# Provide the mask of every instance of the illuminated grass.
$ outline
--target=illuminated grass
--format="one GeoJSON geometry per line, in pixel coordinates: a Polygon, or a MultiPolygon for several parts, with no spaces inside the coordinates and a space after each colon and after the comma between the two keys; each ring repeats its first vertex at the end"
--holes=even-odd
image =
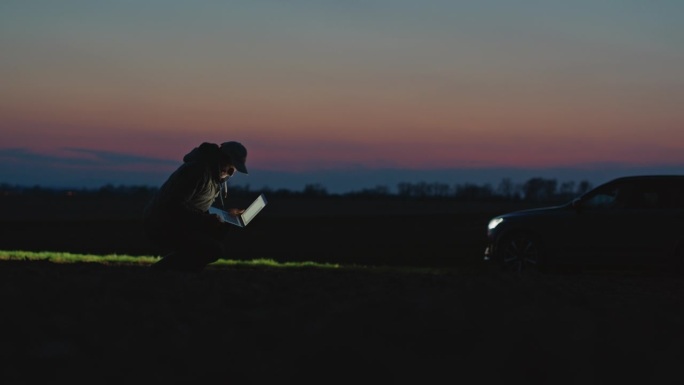
{"type": "MultiPolygon", "coordinates": [[[[46,261],[54,263],[96,263],[108,265],[149,265],[159,260],[159,257],[151,256],[135,256],[115,254],[100,255],[88,254],[79,254],[64,252],[57,252],[49,251],[38,252],[15,250],[0,250],[0,261],[46,261]]],[[[272,267],[291,267],[340,268],[338,264],[319,263],[306,261],[304,262],[280,262],[270,259],[257,259],[245,261],[231,260],[225,260],[221,259],[210,266],[249,266],[272,267]]]]}
{"type": "Polygon", "coordinates": [[[82,254],[77,254],[65,252],[38,252],[15,250],[0,250],[0,261],[22,260],[27,261],[47,261],[55,263],[90,263],[113,264],[127,264],[148,265],[156,261],[157,257],[145,256],[135,256],[112,254],[104,255],[82,254]]]}
{"type": "MultiPolygon", "coordinates": [[[[280,262],[270,259],[236,260],[229,260],[221,259],[207,266],[210,268],[224,268],[228,267],[245,268],[282,268],[305,269],[317,269],[373,272],[378,273],[386,273],[390,272],[412,274],[418,273],[441,274],[453,272],[454,268],[413,267],[399,266],[371,266],[354,264],[346,265],[308,261],[290,262],[280,262]]],[[[0,250],[0,261],[30,261],[66,264],[73,263],[91,263],[114,266],[148,266],[158,261],[159,256],[136,256],[117,254],[108,254],[102,255],[47,251],[38,252],[17,250],[0,250]]]]}

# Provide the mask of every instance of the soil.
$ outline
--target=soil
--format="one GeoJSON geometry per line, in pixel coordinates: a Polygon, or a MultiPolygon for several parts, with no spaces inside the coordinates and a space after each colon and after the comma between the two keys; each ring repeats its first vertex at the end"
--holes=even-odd
{"type": "Polygon", "coordinates": [[[54,382],[123,383],[319,384],[378,383],[524,383],[528,384],[681,383],[684,336],[684,285],[679,277],[661,272],[606,271],[577,273],[511,274],[473,267],[414,272],[373,268],[344,269],[211,267],[200,273],[154,273],[145,267],[17,261],[0,262],[3,343],[0,353],[0,383],[11,384],[54,382]]]}
{"type": "MultiPolygon", "coordinates": [[[[328,384],[371,383],[395,384],[442,383],[524,384],[683,383],[684,335],[684,281],[671,272],[640,270],[612,270],[515,274],[496,271],[481,263],[483,228],[489,215],[505,207],[414,205],[404,214],[389,202],[382,211],[368,212],[376,204],[354,202],[291,212],[275,204],[239,235],[248,244],[236,247],[236,254],[248,258],[342,262],[343,269],[210,266],[200,273],[154,272],[145,266],[11,261],[0,262],[0,330],[4,331],[0,351],[0,384],[16,384],[53,382],[88,383],[328,384]]],[[[75,252],[109,252],[146,255],[151,250],[137,234],[136,219],[117,211],[120,217],[97,218],[93,211],[81,210],[79,215],[44,217],[26,209],[20,218],[10,209],[3,211],[1,249],[56,250],[75,252]]]]}

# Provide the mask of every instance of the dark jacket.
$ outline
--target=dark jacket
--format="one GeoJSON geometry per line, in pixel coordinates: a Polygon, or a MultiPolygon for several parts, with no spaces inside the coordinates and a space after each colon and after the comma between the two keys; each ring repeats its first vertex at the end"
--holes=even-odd
{"type": "Polygon", "coordinates": [[[220,167],[221,153],[217,144],[204,142],[184,156],[182,165],[174,172],[170,176],[152,198],[145,208],[143,214],[143,218],[147,226],[173,226],[181,223],[191,227],[200,226],[213,221],[207,211],[221,192],[220,167]]]}

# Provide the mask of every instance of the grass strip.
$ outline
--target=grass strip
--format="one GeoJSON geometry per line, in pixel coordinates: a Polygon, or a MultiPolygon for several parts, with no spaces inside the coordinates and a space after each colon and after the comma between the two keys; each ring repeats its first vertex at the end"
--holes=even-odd
{"type": "MultiPolygon", "coordinates": [[[[113,265],[117,264],[122,265],[149,265],[159,260],[159,257],[151,256],[136,256],[117,254],[107,254],[103,255],[87,254],[81,254],[65,252],[45,251],[0,250],[0,261],[45,261],[55,263],[96,263],[113,265]]],[[[340,264],[318,263],[309,261],[301,262],[280,262],[270,259],[238,260],[231,260],[221,259],[211,264],[213,266],[238,266],[271,267],[290,267],[339,268],[340,264]]]]}
{"type": "MultiPolygon", "coordinates": [[[[106,254],[102,255],[92,254],[83,254],[64,252],[46,251],[0,250],[0,261],[32,261],[68,264],[69,263],[96,263],[106,265],[148,266],[158,261],[160,257],[143,255],[137,256],[118,254],[106,254]]],[[[288,262],[279,262],[275,260],[262,258],[250,260],[235,260],[221,259],[207,266],[213,268],[229,267],[248,268],[273,268],[320,269],[353,270],[371,272],[417,273],[440,274],[446,273],[452,269],[425,267],[388,266],[369,266],[356,264],[346,265],[308,261],[288,262]]]]}

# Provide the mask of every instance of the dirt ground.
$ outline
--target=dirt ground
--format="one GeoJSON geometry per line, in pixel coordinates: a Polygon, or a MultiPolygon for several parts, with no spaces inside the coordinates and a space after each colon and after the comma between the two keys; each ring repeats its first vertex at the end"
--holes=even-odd
{"type": "MultiPolygon", "coordinates": [[[[680,276],[658,271],[594,271],[519,275],[494,271],[482,265],[485,225],[489,217],[514,207],[443,202],[271,201],[259,217],[235,235],[242,241],[234,245],[235,259],[267,258],[282,261],[304,260],[366,266],[416,266],[437,268],[431,272],[384,271],[373,267],[352,269],[219,268],[211,266],[201,273],[155,273],[144,267],[16,261],[0,262],[0,385],[61,382],[79,383],[318,384],[378,383],[387,384],[467,383],[472,384],[684,384],[684,284],[680,276]]],[[[13,199],[0,199],[0,250],[18,250],[155,255],[140,233],[138,217],[143,202],[13,199]]]]}
{"type": "Polygon", "coordinates": [[[680,384],[684,379],[681,363],[684,356],[684,285],[680,277],[663,272],[611,271],[517,275],[492,271],[483,267],[446,268],[430,272],[382,271],[372,268],[349,270],[262,268],[210,268],[200,273],[153,273],[144,267],[13,261],[0,262],[0,289],[2,343],[0,347],[0,384],[59,382],[120,383],[311,384],[381,383],[386,384],[446,383],[607,384],[680,384]]]}
{"type": "MultiPolygon", "coordinates": [[[[316,261],[321,262],[433,266],[437,265],[462,264],[464,259],[479,261],[483,255],[487,219],[491,216],[520,206],[439,201],[392,201],[319,199],[315,200],[272,198],[262,212],[245,228],[231,228],[231,259],[246,260],[264,258],[282,261],[316,261]]],[[[145,255],[156,255],[157,251],[144,236],[141,221],[145,199],[109,199],[58,197],[34,199],[20,197],[0,197],[0,250],[55,251],[79,253],[145,255]]]]}

